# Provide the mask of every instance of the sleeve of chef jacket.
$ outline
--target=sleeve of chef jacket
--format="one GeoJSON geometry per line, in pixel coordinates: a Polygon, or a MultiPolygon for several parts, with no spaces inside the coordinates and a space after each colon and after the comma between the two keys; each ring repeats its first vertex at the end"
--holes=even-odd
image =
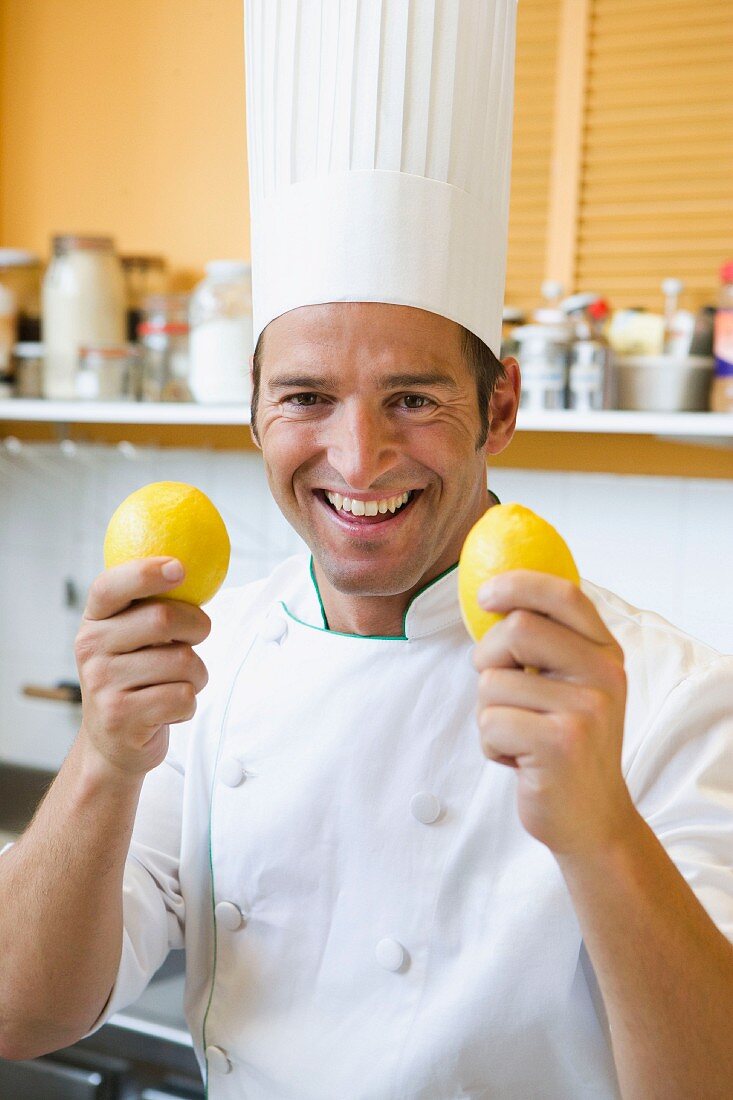
{"type": "Polygon", "coordinates": [[[683,679],[666,697],[628,768],[626,779],[637,807],[720,930],[733,942],[733,656],[722,656],[683,679]]]}
{"type": "MultiPolygon", "coordinates": [[[[115,1013],[135,1003],[171,950],[184,947],[184,902],[180,892],[179,869],[186,752],[188,743],[195,734],[197,719],[195,715],[191,720],[171,727],[169,751],[163,763],[147,774],[143,784],[124,875],[123,894],[124,929],[122,951],[117,977],[104,1009],[88,1034],[93,1034],[115,1013]]],[[[218,594],[206,609],[212,619],[212,633],[196,650],[212,673],[221,653],[220,631],[226,634],[231,616],[238,607],[237,590],[228,589],[218,594]]],[[[213,689],[213,675],[208,690],[213,689]]]]}
{"type": "MultiPolygon", "coordinates": [[[[175,751],[171,750],[163,763],[149,773],[144,780],[123,881],[123,915],[124,923],[122,952],[116,980],[103,1011],[88,1034],[93,1034],[115,1013],[135,1002],[142,993],[171,950],[184,947],[184,904],[179,885],[179,861],[183,788],[183,768],[175,751]]],[[[172,727],[171,743],[182,734],[181,727],[172,727]]]]}

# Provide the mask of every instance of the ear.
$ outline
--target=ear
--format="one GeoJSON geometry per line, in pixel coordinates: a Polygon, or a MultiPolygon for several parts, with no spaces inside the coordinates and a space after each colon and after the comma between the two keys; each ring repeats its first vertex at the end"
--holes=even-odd
{"type": "MultiPolygon", "coordinates": [[[[253,392],[254,384],[254,375],[253,371],[254,361],[254,354],[252,354],[249,359],[250,394],[253,392]]],[[[256,448],[261,450],[261,447],[259,439],[250,422],[250,437],[256,448]]]]}
{"type": "Polygon", "coordinates": [[[494,389],[489,405],[489,432],[485,447],[486,454],[498,454],[507,447],[514,434],[521,389],[521,377],[518,361],[511,356],[501,361],[504,368],[504,377],[499,379],[494,389]]]}

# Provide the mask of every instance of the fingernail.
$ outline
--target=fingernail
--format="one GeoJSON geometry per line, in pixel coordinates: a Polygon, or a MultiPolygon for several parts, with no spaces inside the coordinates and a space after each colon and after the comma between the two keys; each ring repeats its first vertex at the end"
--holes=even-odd
{"type": "Polygon", "coordinates": [[[164,564],[161,571],[166,580],[175,581],[181,580],[184,575],[184,571],[180,562],[174,559],[172,559],[164,564]]]}
{"type": "Polygon", "coordinates": [[[492,605],[496,598],[495,589],[492,581],[482,585],[478,591],[477,596],[479,603],[485,608],[492,605]]]}

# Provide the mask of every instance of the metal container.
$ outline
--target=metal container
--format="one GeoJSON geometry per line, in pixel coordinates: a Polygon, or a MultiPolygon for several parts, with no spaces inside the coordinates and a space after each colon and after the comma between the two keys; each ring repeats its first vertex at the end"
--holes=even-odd
{"type": "Polygon", "coordinates": [[[670,356],[615,356],[615,365],[618,408],[624,410],[670,412],[707,410],[714,365],[714,359],[698,357],[674,358],[670,356]]]}
{"type": "Polygon", "coordinates": [[[561,409],[565,407],[565,395],[567,383],[567,362],[571,333],[568,326],[557,324],[536,324],[517,327],[513,334],[518,346],[517,357],[520,363],[522,379],[521,407],[530,411],[561,409]]]}
{"type": "Polygon", "coordinates": [[[570,349],[569,366],[568,403],[569,408],[583,412],[613,408],[613,400],[611,369],[611,355],[608,346],[594,339],[583,339],[575,342],[570,349]]]}

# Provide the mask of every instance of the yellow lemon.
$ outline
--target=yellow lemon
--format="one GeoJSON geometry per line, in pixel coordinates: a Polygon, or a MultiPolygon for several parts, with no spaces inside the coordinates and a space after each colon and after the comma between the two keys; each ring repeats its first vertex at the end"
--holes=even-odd
{"type": "Polygon", "coordinates": [[[210,600],[219,589],[227,573],[230,557],[230,540],[220,513],[206,495],[196,488],[185,483],[165,481],[149,484],[135,491],[120,504],[109,522],[104,541],[104,560],[106,569],[132,559],[156,556],[170,556],[180,560],[186,572],[183,582],[162,596],[201,606],[210,600]]]}
{"type": "Polygon", "coordinates": [[[458,571],[459,598],[463,619],[472,638],[477,641],[505,615],[483,610],[478,602],[477,595],[479,588],[497,574],[514,569],[529,569],[559,576],[579,585],[580,577],[569,548],[554,527],[531,510],[517,503],[506,503],[489,508],[468,534],[461,552],[458,571]]]}

